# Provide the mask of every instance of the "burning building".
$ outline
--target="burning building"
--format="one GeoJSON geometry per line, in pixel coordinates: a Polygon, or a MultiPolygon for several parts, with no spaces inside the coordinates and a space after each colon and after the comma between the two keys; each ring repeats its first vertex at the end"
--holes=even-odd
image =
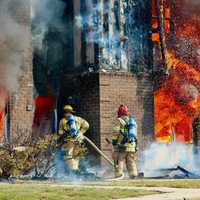
{"type": "MultiPolygon", "coordinates": [[[[151,14],[142,17],[142,13],[151,9],[151,4],[147,0],[145,5],[139,1],[135,4],[128,1],[66,1],[58,3],[56,9],[64,11],[65,15],[47,22],[48,31],[43,38],[44,54],[34,54],[35,72],[35,84],[39,95],[49,97],[52,95],[55,103],[53,108],[59,119],[62,115],[62,109],[64,104],[68,101],[68,97],[72,97],[72,103],[79,114],[89,121],[91,126],[88,134],[102,150],[108,154],[111,152],[111,146],[106,142],[106,138],[110,139],[113,123],[116,117],[116,109],[121,104],[126,104],[134,114],[138,122],[140,143],[141,149],[145,147],[145,143],[152,141],[153,137],[153,94],[152,61],[151,22],[151,14]],[[41,79],[42,71],[37,77],[38,69],[44,70],[45,63],[49,63],[47,79],[41,79]],[[49,92],[48,95],[44,93],[49,92]]],[[[36,14],[36,26],[43,18],[43,14],[36,14]]],[[[33,23],[33,32],[40,28],[42,33],[44,26],[35,27],[33,23]]],[[[54,9],[48,16],[57,16],[54,9]]]]}
{"type": "Polygon", "coordinates": [[[1,12],[7,24],[11,27],[15,26],[13,31],[5,27],[5,32],[11,33],[7,37],[4,32],[0,33],[0,43],[3,48],[0,52],[1,61],[0,66],[2,73],[1,89],[0,138],[11,142],[16,145],[20,143],[29,136],[33,138],[56,131],[59,120],[62,116],[62,107],[67,102],[71,102],[79,114],[89,121],[91,127],[88,134],[103,151],[110,154],[112,148],[105,141],[111,137],[112,126],[116,113],[116,109],[119,104],[127,104],[135,118],[138,124],[139,144],[141,149],[154,140],[169,142],[174,139],[185,142],[191,142],[193,138],[198,137],[199,115],[199,69],[194,54],[199,46],[199,15],[195,8],[195,2],[191,4],[194,9],[193,16],[184,10],[189,1],[150,1],[116,0],[112,1],[104,0],[46,0],[42,1],[32,0],[32,11],[28,1],[17,0],[1,2],[9,12],[1,12]],[[13,73],[16,78],[16,82],[7,78],[13,73]],[[191,130],[196,130],[194,135],[191,130]],[[191,128],[194,123],[195,129],[191,128]]]}
{"type": "Polygon", "coordinates": [[[196,1],[189,2],[187,1],[174,1],[173,7],[166,4],[163,13],[164,18],[163,27],[165,27],[165,38],[158,38],[154,37],[154,41],[165,44],[160,48],[162,48],[164,64],[169,74],[164,79],[154,94],[155,120],[155,135],[157,140],[166,142],[175,141],[187,143],[192,143],[194,139],[195,143],[197,143],[197,136],[199,133],[196,127],[198,126],[199,106],[199,78],[200,78],[198,57],[199,45],[199,32],[200,28],[199,23],[199,16],[198,12],[199,8],[196,1]],[[170,16],[173,16],[173,20],[169,17],[173,10],[174,14],[170,16]],[[194,124],[195,128],[192,128],[193,121],[197,121],[194,124]]]}

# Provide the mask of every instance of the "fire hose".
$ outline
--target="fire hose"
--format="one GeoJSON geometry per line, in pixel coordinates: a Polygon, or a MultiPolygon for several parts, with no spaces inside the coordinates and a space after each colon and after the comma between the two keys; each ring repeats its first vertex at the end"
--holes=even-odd
{"type": "Polygon", "coordinates": [[[83,139],[89,143],[103,158],[113,167],[115,166],[113,161],[110,160],[107,156],[108,155],[106,155],[96,146],[97,145],[93,143],[88,137],[84,136],[83,135],[83,139]]]}

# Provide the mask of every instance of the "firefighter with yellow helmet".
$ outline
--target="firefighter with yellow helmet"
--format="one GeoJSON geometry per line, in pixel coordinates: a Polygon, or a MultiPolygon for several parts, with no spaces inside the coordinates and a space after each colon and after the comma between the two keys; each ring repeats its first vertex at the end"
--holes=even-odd
{"type": "Polygon", "coordinates": [[[65,105],[64,108],[64,116],[60,121],[58,135],[59,133],[58,143],[60,144],[61,148],[64,153],[64,157],[66,162],[69,169],[73,171],[78,171],[79,169],[79,162],[81,157],[83,153],[83,136],[85,132],[89,129],[89,125],[88,122],[84,119],[80,117],[74,115],[74,110],[72,106],[70,105],[65,105]]]}
{"type": "Polygon", "coordinates": [[[121,177],[123,177],[124,173],[123,170],[125,161],[128,172],[130,178],[135,178],[138,174],[136,164],[137,139],[137,125],[135,119],[129,115],[128,109],[127,106],[121,105],[120,105],[117,112],[118,116],[116,125],[113,129],[113,136],[112,140],[113,148],[113,156],[115,167],[115,176],[116,178],[121,177]]]}

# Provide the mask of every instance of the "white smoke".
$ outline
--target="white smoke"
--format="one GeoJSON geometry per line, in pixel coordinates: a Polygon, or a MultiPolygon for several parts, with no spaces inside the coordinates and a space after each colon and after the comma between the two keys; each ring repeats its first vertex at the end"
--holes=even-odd
{"type": "Polygon", "coordinates": [[[0,44],[1,48],[0,49],[0,86],[5,88],[11,92],[16,91],[18,84],[18,80],[20,76],[22,68],[24,65],[24,58],[27,52],[26,52],[30,45],[29,31],[30,25],[20,21],[17,17],[18,17],[20,8],[26,7],[24,1],[14,2],[11,0],[4,0],[0,2],[0,44]]]}
{"type": "Polygon", "coordinates": [[[33,75],[35,83],[36,90],[39,95],[46,95],[50,90],[57,93],[59,89],[59,81],[60,77],[59,75],[63,69],[66,65],[65,64],[69,59],[65,57],[69,51],[69,44],[71,44],[73,31],[72,28],[72,22],[69,16],[69,12],[73,12],[70,9],[71,5],[62,0],[31,0],[32,32],[33,58],[33,75]],[[47,84],[47,81],[49,78],[51,79],[47,84]],[[37,84],[38,81],[41,84],[37,84]]]}
{"type": "Polygon", "coordinates": [[[33,46],[34,50],[39,51],[43,51],[44,49],[44,45],[43,47],[44,42],[44,38],[50,26],[54,28],[58,29],[62,26],[62,22],[61,20],[64,12],[65,6],[64,2],[60,0],[31,0],[31,15],[33,23],[33,30],[32,28],[33,34],[33,38],[32,36],[33,42],[33,46]]]}
{"type": "MultiPolygon", "coordinates": [[[[75,16],[75,23],[78,28],[85,34],[85,41],[88,43],[94,43],[98,44],[102,52],[100,56],[101,63],[107,64],[103,67],[111,67],[120,65],[120,59],[124,66],[128,65],[127,64],[127,50],[127,46],[125,45],[125,41],[121,41],[124,33],[118,26],[118,19],[124,17],[128,13],[124,13],[124,7],[116,5],[117,1],[109,2],[101,2],[94,4],[91,0],[86,2],[86,8],[82,11],[80,15],[75,16]],[[102,18],[108,18],[106,20],[102,18]]],[[[126,2],[123,2],[123,4],[126,8],[126,2]]],[[[124,24],[125,22],[125,17],[124,19],[124,24]]]]}
{"type": "Polygon", "coordinates": [[[106,168],[103,169],[98,166],[91,165],[92,162],[94,162],[94,157],[89,155],[85,155],[85,157],[80,159],[79,170],[80,168],[79,172],[75,173],[69,169],[68,165],[67,167],[67,162],[65,161],[63,152],[60,151],[62,150],[57,149],[55,156],[54,162],[55,166],[51,171],[49,175],[49,177],[53,177],[58,179],[60,181],[69,181],[76,184],[81,184],[81,182],[86,181],[91,181],[98,180],[104,175],[106,168]]]}
{"type": "Polygon", "coordinates": [[[192,145],[177,143],[168,144],[156,143],[152,143],[150,147],[145,150],[143,154],[143,161],[141,167],[141,169],[144,173],[145,177],[150,177],[161,176],[165,175],[163,170],[166,170],[171,168],[175,168],[179,166],[189,171],[194,173],[199,174],[200,170],[200,165],[199,161],[200,155],[199,153],[194,152],[194,148],[192,145]]]}
{"type": "Polygon", "coordinates": [[[0,114],[5,108],[5,107],[7,99],[7,91],[6,93],[5,88],[0,87],[0,114]]]}

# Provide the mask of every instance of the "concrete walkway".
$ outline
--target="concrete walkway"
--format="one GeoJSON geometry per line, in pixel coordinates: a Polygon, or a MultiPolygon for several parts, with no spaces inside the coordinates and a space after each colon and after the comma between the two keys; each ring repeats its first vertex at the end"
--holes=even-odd
{"type": "MultiPolygon", "coordinates": [[[[91,188],[100,188],[121,189],[131,189],[138,190],[140,189],[145,190],[156,191],[165,192],[162,194],[149,195],[141,197],[137,197],[118,199],[119,200],[195,200],[200,200],[200,189],[193,189],[177,188],[159,187],[144,187],[126,186],[113,186],[93,185],[75,184],[76,185],[66,184],[59,184],[59,186],[64,187],[72,187],[91,188]]],[[[53,184],[50,186],[55,187],[53,186],[58,186],[58,184],[53,184]]]]}
{"type": "Polygon", "coordinates": [[[194,189],[176,188],[158,187],[143,187],[125,186],[110,186],[92,185],[68,185],[64,184],[63,186],[62,184],[59,186],[68,187],[72,187],[77,186],[75,187],[90,188],[98,188],[123,189],[132,189],[137,190],[141,189],[145,190],[156,191],[165,192],[162,194],[149,195],[141,197],[137,197],[118,199],[119,200],[191,200],[195,199],[196,200],[200,200],[200,189],[194,189]]]}
{"type": "Polygon", "coordinates": [[[134,189],[142,189],[154,191],[158,191],[165,192],[164,194],[160,194],[150,195],[142,197],[127,198],[119,199],[120,200],[191,200],[195,199],[196,200],[200,200],[200,189],[190,189],[178,188],[174,188],[156,187],[134,187],[134,189]]]}

